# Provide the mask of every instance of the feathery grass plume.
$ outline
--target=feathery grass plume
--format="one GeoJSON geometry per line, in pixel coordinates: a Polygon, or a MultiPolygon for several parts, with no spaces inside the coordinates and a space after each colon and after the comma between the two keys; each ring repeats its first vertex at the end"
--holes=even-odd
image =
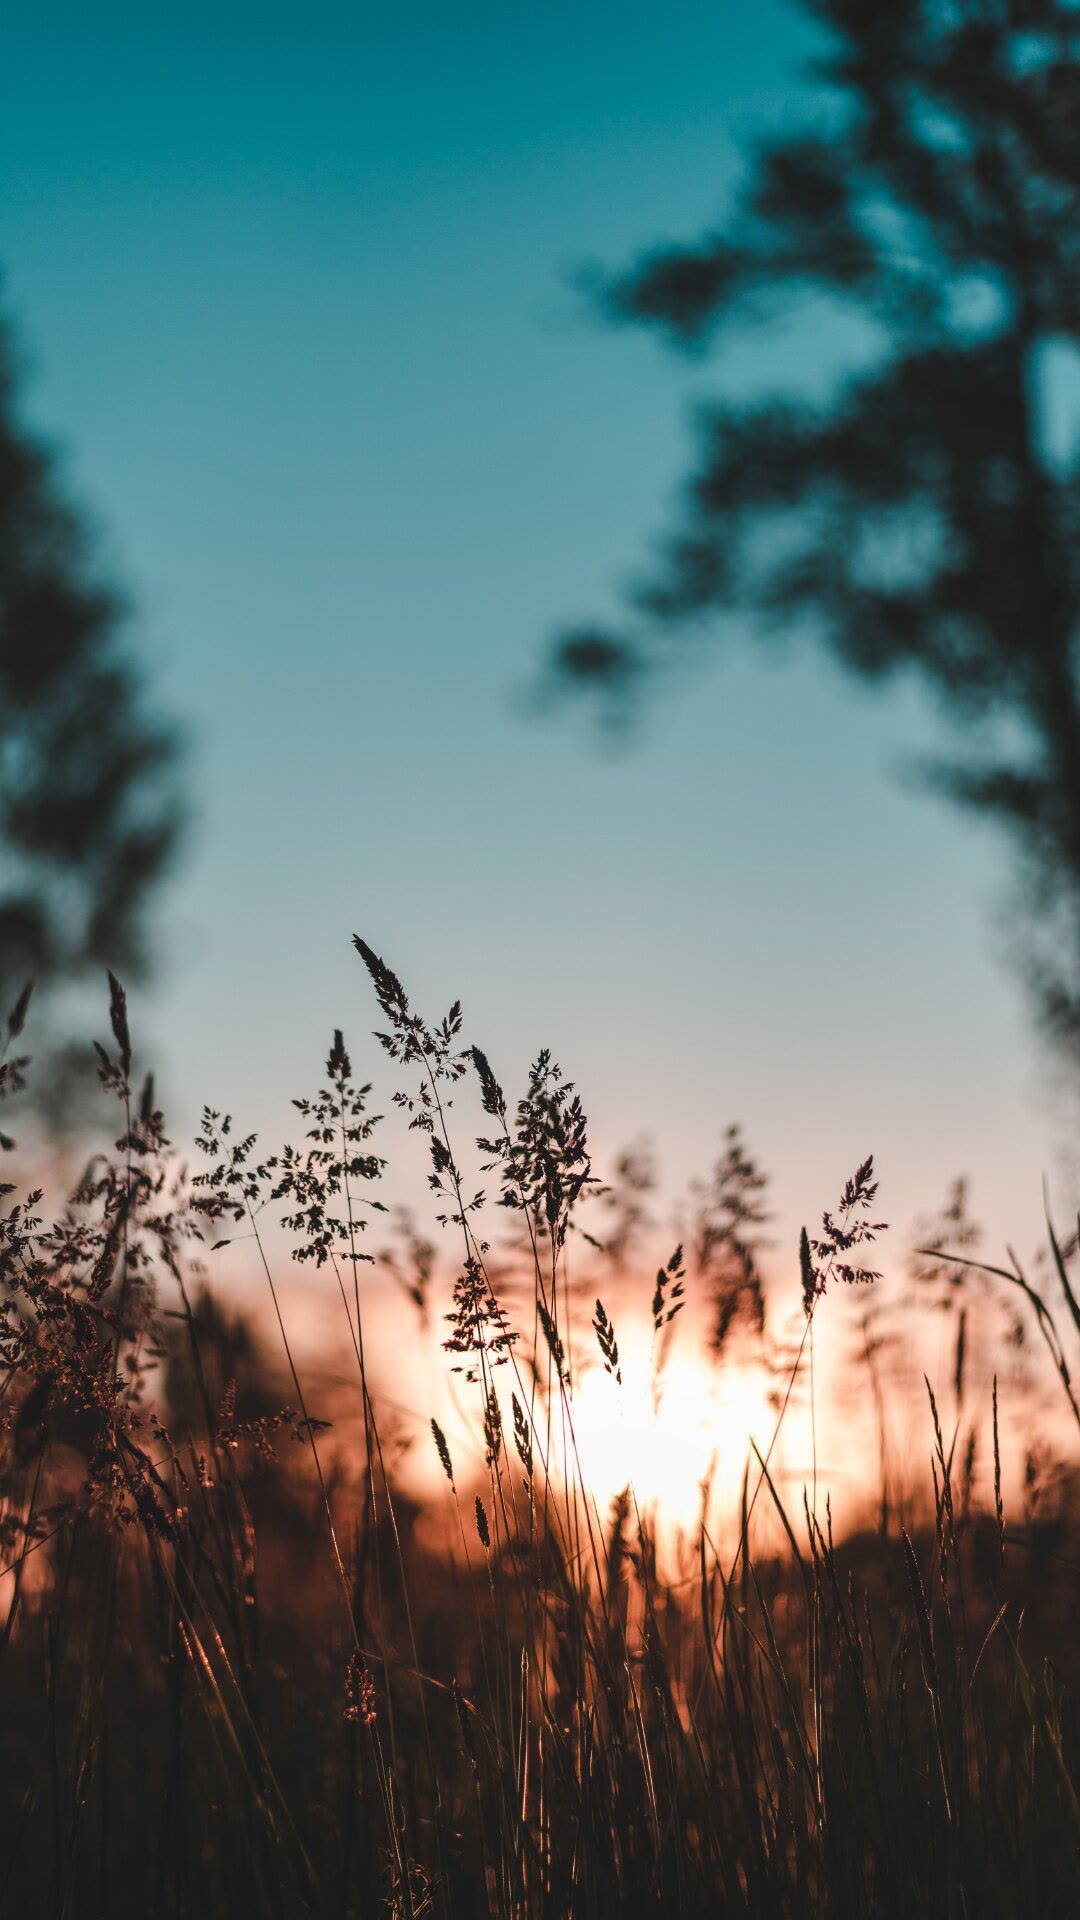
{"type": "Polygon", "coordinates": [[[25,983],[8,1013],[6,1021],[7,1038],[9,1042],[20,1035],[23,1030],[34,988],[35,982],[31,979],[25,983]]]}
{"type": "Polygon", "coordinates": [[[915,1244],[908,1258],[910,1294],[917,1311],[929,1309],[950,1322],[953,1346],[953,1383],[957,1409],[963,1405],[965,1383],[973,1364],[980,1364],[989,1346],[996,1343],[999,1330],[995,1322],[1004,1321],[1009,1336],[1016,1345],[1023,1345],[1023,1326],[1010,1302],[994,1294],[974,1255],[984,1234],[969,1212],[969,1181],[962,1176],[951,1183],[940,1212],[917,1223],[915,1244]],[[977,1315],[968,1313],[969,1305],[980,1309],[977,1315]]]}
{"type": "MultiPolygon", "coordinates": [[[[26,1073],[30,1063],[29,1056],[24,1056],[8,1059],[7,1054],[12,1041],[20,1035],[23,1029],[35,982],[31,980],[24,985],[7,1015],[3,1043],[0,1047],[0,1102],[26,1089],[27,1083],[26,1073]]],[[[0,1152],[14,1152],[16,1143],[12,1136],[0,1129],[0,1152]]]]}
{"type": "Polygon", "coordinates": [[[957,1319],[957,1325],[953,1380],[957,1405],[962,1403],[964,1396],[965,1367],[967,1355],[967,1335],[968,1315],[966,1307],[961,1309],[957,1319]]]}
{"type": "MultiPolygon", "coordinates": [[[[16,1185],[0,1186],[0,1399],[7,1404],[0,1425],[0,1535],[6,1548],[21,1538],[15,1585],[0,1643],[9,1644],[20,1612],[22,1560],[48,1532],[44,1517],[60,1526],[80,1513],[150,1530],[157,1542],[178,1543],[185,1515],[181,1497],[159,1475],[153,1452],[168,1436],[147,1396],[158,1353],[156,1284],[164,1262],[178,1264],[189,1228],[160,1115],[150,1100],[131,1111],[129,1079],[131,1048],[123,990],[110,975],[110,1014],[120,1058],[103,1057],[102,1078],[124,1113],[114,1161],[107,1153],[91,1159],[67,1206],[48,1226],[38,1186],[4,1207],[16,1185]],[[79,1491],[68,1485],[49,1503],[40,1496],[56,1435],[84,1449],[85,1475],[79,1491]],[[20,1490],[21,1476],[32,1467],[35,1477],[28,1498],[20,1490]]],[[[20,1031],[30,999],[25,988],[7,1020],[8,1041],[20,1031]]],[[[19,1083],[25,1062],[9,1062],[0,1090],[8,1092],[19,1083]]]]}
{"type": "Polygon", "coordinates": [[[194,1209],[213,1223],[230,1216],[236,1225],[263,1209],[270,1199],[276,1156],[260,1162],[255,1155],[258,1136],[254,1132],[233,1141],[231,1116],[205,1106],[194,1146],[216,1165],[193,1178],[194,1209]]]}
{"type": "Polygon", "coordinates": [[[110,1022],[119,1053],[119,1064],[122,1077],[126,1081],[130,1074],[132,1055],[125,991],[115,975],[110,970],[107,975],[110,989],[110,1022]]]}
{"type": "Polygon", "coordinates": [[[904,1558],[913,1600],[927,1686],[936,1696],[937,1686],[933,1624],[919,1565],[913,1544],[906,1528],[902,1528],[900,1535],[904,1558]]]}
{"type": "Polygon", "coordinates": [[[310,1124],[303,1149],[288,1144],[266,1163],[276,1178],[269,1197],[273,1202],[284,1201],[292,1210],[283,1214],[283,1224],[296,1238],[291,1257],[298,1262],[313,1261],[318,1268],[333,1261],[348,1267],[372,1262],[374,1255],[357,1250],[357,1237],[367,1229],[366,1211],[386,1212],[383,1202],[357,1190],[358,1183],[373,1183],[381,1177],[386,1161],[366,1149],[381,1116],[366,1113],[370,1085],[356,1086],[341,1029],[335,1029],[326,1064],[327,1085],[313,1098],[294,1098],[292,1105],[310,1124]]]}
{"type": "Polygon", "coordinates": [[[596,1299],[593,1324],[607,1373],[614,1376],[618,1384],[622,1385],[622,1377],[619,1351],[613,1326],[599,1297],[596,1299]]]}
{"type": "Polygon", "coordinates": [[[533,1456],[531,1427],[523,1407],[518,1399],[516,1392],[512,1392],[513,1429],[515,1446],[520,1460],[528,1480],[532,1481],[533,1471],[533,1456]]]}
{"type": "Polygon", "coordinates": [[[376,1694],[374,1678],[364,1653],[358,1648],[354,1648],[347,1663],[344,1692],[343,1719],[349,1723],[358,1723],[370,1726],[376,1721],[376,1694]]]}
{"type": "Polygon", "coordinates": [[[485,1054],[478,1046],[474,1045],[469,1050],[480,1081],[483,1109],[490,1117],[505,1120],[506,1114],[505,1097],[485,1054]]]}
{"type": "Polygon", "coordinates": [[[488,1392],[485,1403],[483,1424],[484,1428],[486,1464],[490,1467],[496,1466],[502,1449],[502,1416],[495,1390],[492,1386],[488,1392]]]}
{"type": "Polygon", "coordinates": [[[558,1380],[565,1386],[569,1386],[569,1376],[566,1366],[564,1345],[547,1307],[542,1301],[538,1301],[536,1307],[537,1314],[555,1369],[558,1380]]]}
{"type": "Polygon", "coordinates": [[[491,1539],[486,1509],[481,1498],[478,1494],[475,1498],[475,1515],[477,1534],[485,1550],[490,1549],[491,1539]]]}
{"type": "Polygon", "coordinates": [[[917,1230],[919,1242],[909,1257],[909,1270],[913,1289],[922,1294],[935,1311],[948,1311],[969,1284],[972,1270],[955,1256],[976,1251],[982,1238],[982,1228],[970,1213],[970,1181],[961,1175],[950,1183],[943,1206],[935,1216],[920,1222],[917,1230]]]}
{"type": "Polygon", "coordinates": [[[371,977],[379,1004],[385,1016],[396,1027],[409,1018],[409,1003],[400,982],[391,970],[359,935],[354,935],[354,946],[361,956],[371,977]]]}
{"type": "Polygon", "coordinates": [[[682,1263],[683,1251],[680,1242],[665,1267],[657,1271],[656,1282],[652,1299],[653,1347],[651,1382],[653,1411],[656,1415],[659,1411],[663,1382],[673,1334],[673,1323],[684,1304],[684,1271],[682,1263]]]}
{"type": "Polygon", "coordinates": [[[855,1248],[874,1241],[877,1235],[887,1229],[887,1223],[867,1221],[858,1217],[869,1210],[878,1191],[877,1182],[873,1180],[873,1155],[868,1157],[845,1184],[836,1213],[825,1211],[822,1217],[822,1238],[812,1240],[803,1228],[800,1240],[800,1263],[804,1308],[808,1316],[816,1300],[825,1293],[829,1279],[837,1279],[848,1285],[869,1284],[882,1278],[878,1270],[853,1264],[847,1257],[855,1248]]]}
{"type": "Polygon", "coordinates": [[[506,1312],[493,1294],[478,1259],[470,1254],[454,1284],[454,1309],[445,1317],[454,1331],[442,1343],[445,1351],[459,1357],[452,1371],[462,1372],[471,1384],[482,1378],[485,1369],[497,1367],[505,1363],[518,1337],[510,1325],[506,1312]]]}
{"type": "Polygon", "coordinates": [[[659,1334],[661,1330],[670,1324],[685,1304],[683,1282],[686,1273],[682,1265],[683,1251],[681,1243],[676,1248],[665,1266],[658,1269],[651,1308],[654,1334],[659,1334]]]}
{"type": "Polygon", "coordinates": [[[725,1129],[723,1152],[714,1165],[709,1181],[691,1183],[690,1243],[696,1270],[702,1280],[711,1308],[710,1349],[716,1358],[723,1356],[735,1327],[741,1323],[760,1340],[765,1331],[765,1295],[758,1257],[766,1243],[759,1230],[772,1218],[763,1201],[769,1181],[745,1146],[740,1127],[736,1122],[725,1129]]]}
{"type": "Polygon", "coordinates": [[[612,1225],[599,1237],[580,1229],[583,1239],[619,1267],[625,1266],[632,1251],[653,1223],[647,1198],[657,1187],[657,1174],[653,1153],[646,1143],[640,1142],[627,1148],[617,1156],[611,1177],[607,1182],[593,1187],[593,1199],[613,1218],[612,1225]]]}
{"type": "Polygon", "coordinates": [[[410,1126],[432,1134],[435,1129],[438,1110],[438,1083],[456,1083],[466,1071],[468,1052],[455,1046],[462,1027],[461,1001],[455,1001],[443,1020],[431,1025],[410,1011],[408,999],[396,975],[359,936],[354,936],[354,944],[370,974],[380,1007],[390,1024],[390,1033],[380,1032],[375,1035],[391,1059],[405,1065],[420,1065],[422,1072],[415,1095],[398,1088],[393,1095],[394,1103],[410,1115],[410,1126]]]}
{"type": "Polygon", "coordinates": [[[396,1244],[381,1249],[377,1256],[378,1263],[390,1273],[397,1285],[416,1311],[421,1332],[426,1334],[431,1327],[431,1295],[436,1258],[436,1246],[417,1229],[411,1210],[400,1205],[393,1209],[393,1228],[396,1244]]]}
{"type": "Polygon", "coordinates": [[[628,1484],[616,1494],[611,1502],[607,1546],[607,1575],[606,1604],[609,1615],[625,1614],[628,1563],[631,1557],[627,1529],[631,1508],[631,1490],[628,1484]]]}
{"type": "Polygon", "coordinates": [[[817,1274],[813,1264],[810,1240],[807,1230],[804,1225],[800,1231],[799,1254],[802,1296],[804,1311],[808,1318],[812,1312],[819,1288],[817,1274]]]}
{"type": "Polygon", "coordinates": [[[855,1217],[859,1211],[868,1211],[878,1191],[878,1184],[873,1178],[873,1158],[871,1154],[858,1168],[855,1174],[845,1185],[840,1199],[838,1220],[827,1210],[823,1215],[823,1239],[814,1243],[814,1251],[820,1261],[829,1261],[832,1276],[849,1285],[869,1283],[882,1277],[877,1271],[852,1265],[839,1257],[861,1244],[872,1242],[879,1233],[887,1230],[887,1223],[862,1221],[855,1217]]]}
{"type": "MultiPolygon", "coordinates": [[[[944,1585],[947,1577],[950,1551],[956,1556],[956,1533],[952,1483],[952,1448],[946,1457],[942,1428],[935,1395],[928,1378],[923,1376],[928,1396],[935,1439],[937,1462],[941,1475],[937,1517],[941,1579],[944,1585]]],[[[934,1479],[936,1489],[938,1484],[935,1470],[934,1479]]]]}
{"type": "Polygon", "coordinates": [[[479,1764],[473,1724],[476,1709],[466,1700],[456,1676],[451,1681],[451,1691],[463,1746],[474,1780],[479,1780],[479,1764]]]}
{"type": "Polygon", "coordinates": [[[452,1488],[456,1487],[451,1457],[445,1435],[437,1420],[432,1417],[430,1423],[431,1428],[441,1465],[452,1488]]]}
{"type": "Polygon", "coordinates": [[[535,1232],[548,1238],[556,1252],[562,1249],[579,1199],[586,1189],[595,1185],[588,1148],[586,1120],[579,1096],[545,1048],[530,1067],[527,1091],[517,1104],[513,1129],[506,1129],[505,1104],[483,1055],[477,1061],[486,1111],[503,1120],[505,1132],[495,1140],[481,1139],[479,1146],[491,1155],[491,1166],[501,1168],[502,1206],[528,1212],[535,1232]]]}
{"type": "Polygon", "coordinates": [[[979,1436],[974,1424],[969,1430],[965,1445],[961,1468],[961,1491],[960,1526],[965,1527],[969,1522],[972,1510],[979,1445],[979,1436]]]}
{"type": "Polygon", "coordinates": [[[329,1430],[330,1422],[301,1415],[288,1405],[245,1419],[238,1418],[236,1412],[236,1381],[232,1380],[217,1414],[216,1437],[220,1444],[235,1451],[245,1442],[250,1442],[261,1460],[272,1464],[276,1459],[275,1436],[286,1434],[295,1441],[302,1441],[311,1433],[318,1434],[329,1430]]]}

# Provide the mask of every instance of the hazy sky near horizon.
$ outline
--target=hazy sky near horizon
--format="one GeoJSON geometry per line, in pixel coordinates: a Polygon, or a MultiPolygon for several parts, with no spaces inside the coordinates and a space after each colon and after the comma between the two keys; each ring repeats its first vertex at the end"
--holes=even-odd
{"type": "MultiPolygon", "coordinates": [[[[604,332],[569,284],[583,260],[619,261],[661,235],[692,235],[721,211],[749,131],[797,107],[806,25],[782,5],[467,6],[140,9],[106,3],[91,10],[45,4],[9,18],[0,95],[3,299],[26,361],[25,416],[62,447],[66,479],[101,523],[107,557],[138,608],[132,636],[161,702],[190,732],[193,820],[187,855],[163,906],[157,982],[137,1003],[182,1133],[205,1099],[274,1134],[318,1071],[335,1023],[388,1099],[369,988],[349,941],[360,930],[432,1013],[461,996],[468,1026],[512,1091],[537,1047],[548,1043],[582,1089],[599,1156],[649,1133],[672,1185],[705,1168],[732,1118],[774,1174],[783,1233],[821,1212],[862,1154],[876,1152],[884,1213],[904,1226],[964,1170],[993,1235],[1030,1240],[1059,1130],[992,916],[1008,871],[997,842],[897,778],[935,726],[913,689],[860,693],[819,656],[769,664],[739,647],[669,692],[621,747],[602,741],[583,714],[534,715],[527,693],[548,636],[564,621],[609,613],[659,531],[688,450],[686,410],[717,373],[667,359],[650,339],[604,332]]],[[[791,343],[746,341],[718,372],[730,382],[793,370],[791,343]]],[[[842,343],[800,335],[799,371],[821,380],[842,343]]]]}

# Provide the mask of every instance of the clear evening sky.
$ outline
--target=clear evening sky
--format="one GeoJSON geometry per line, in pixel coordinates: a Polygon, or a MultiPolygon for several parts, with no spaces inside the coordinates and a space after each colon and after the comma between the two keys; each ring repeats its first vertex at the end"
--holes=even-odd
{"type": "MultiPolygon", "coordinates": [[[[258,7],[26,7],[8,12],[0,90],[4,296],[27,361],[26,416],[63,447],[67,479],[102,522],[109,560],[136,600],[134,639],[162,701],[190,727],[194,830],[161,918],[159,975],[141,1002],[181,1132],[206,1098],[273,1132],[314,1079],[335,1022],[385,1089],[369,989],[349,939],[359,929],[432,1013],[457,996],[509,1089],[545,1042],[581,1085],[599,1154],[650,1132],[672,1184],[705,1166],[733,1117],[774,1174],[784,1232],[817,1214],[866,1150],[878,1155],[884,1213],[904,1225],[965,1169],[993,1234],[1030,1244],[1059,1135],[1016,987],[995,956],[994,908],[1006,876],[997,842],[895,777],[933,734],[933,714],[910,692],[861,694],[821,659],[771,667],[740,648],[662,700],[625,748],[605,747],[583,714],[530,715],[527,693],[548,636],[562,621],[608,614],[658,531],[687,451],[686,408],[714,375],[667,360],[650,340],[604,332],[569,285],[583,259],[618,262],[661,235],[692,235],[722,210],[748,130],[797,106],[805,24],[778,4],[258,7]]],[[[745,344],[722,377],[825,376],[844,343],[825,332],[745,344]]]]}

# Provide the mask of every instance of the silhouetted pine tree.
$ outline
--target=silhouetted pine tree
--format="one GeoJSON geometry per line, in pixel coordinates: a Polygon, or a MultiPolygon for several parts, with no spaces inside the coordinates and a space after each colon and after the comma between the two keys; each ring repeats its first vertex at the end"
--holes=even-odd
{"type": "Polygon", "coordinates": [[[109,966],[135,976],[146,959],[145,907],[175,845],[180,819],[176,787],[177,745],[174,732],[148,711],[138,671],[122,640],[126,609],[115,588],[95,570],[85,525],[61,496],[51,458],[24,429],[16,410],[16,385],[9,342],[0,331],[0,1004],[6,1005],[27,976],[44,985],[73,981],[109,966]]]}
{"type": "Polygon", "coordinates": [[[751,611],[758,633],[822,634],[844,665],[869,680],[912,668],[965,731],[954,758],[925,770],[953,798],[1003,823],[1021,850],[1036,930],[1022,960],[1046,1025],[1080,1049],[1080,723],[1076,663],[1080,575],[1080,458],[1049,459],[1046,432],[1046,348],[1076,348],[1080,331],[1080,13],[1057,0],[801,0],[828,38],[803,126],[766,139],[750,154],[745,185],[728,222],[693,246],[661,246],[597,287],[607,317],[652,326],[684,350],[722,350],[728,330],[806,309],[804,367],[813,364],[824,301],[868,320],[880,349],[813,405],[797,392],[710,404],[700,415],[698,452],[662,562],[633,601],[625,633],[580,626],[557,640],[554,684],[577,684],[618,700],[635,697],[676,650],[671,644],[708,614],[751,611]]]}

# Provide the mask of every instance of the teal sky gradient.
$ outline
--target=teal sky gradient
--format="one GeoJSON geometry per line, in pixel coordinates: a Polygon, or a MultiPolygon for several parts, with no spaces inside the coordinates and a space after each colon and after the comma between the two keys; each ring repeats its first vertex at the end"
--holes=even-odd
{"type": "MultiPolygon", "coordinates": [[[[738,648],[665,696],[626,747],[602,743],[580,714],[536,719],[526,693],[547,637],[563,620],[608,613],[659,529],[686,454],[685,409],[713,376],[595,324],[567,282],[584,258],[620,259],[662,234],[692,234],[721,210],[749,130],[798,106],[795,64],[810,42],[797,15],[778,5],[293,7],[24,7],[7,21],[0,91],[0,244],[8,310],[25,349],[27,417],[62,444],[69,482],[102,521],[107,556],[137,601],[136,641],[161,698],[191,729],[194,833],[161,921],[161,973],[142,1005],[181,1131],[206,1099],[273,1133],[315,1077],[335,1022],[384,1089],[369,990],[348,941],[361,930],[432,1013],[461,995],[469,1027],[512,1090],[543,1043],[579,1081],[600,1155],[649,1132],[673,1185],[705,1167],[734,1117],[774,1175],[784,1234],[816,1215],[868,1149],[878,1155],[884,1213],[904,1225],[964,1169],[994,1235],[1031,1239],[1061,1124],[1040,1081],[1017,990],[995,958],[991,910],[1005,873],[998,844],[893,777],[935,724],[913,689],[869,697],[809,653],[773,666],[738,648]]],[[[727,359],[724,380],[826,375],[846,343],[823,323],[819,336],[746,342],[727,359]]]]}

